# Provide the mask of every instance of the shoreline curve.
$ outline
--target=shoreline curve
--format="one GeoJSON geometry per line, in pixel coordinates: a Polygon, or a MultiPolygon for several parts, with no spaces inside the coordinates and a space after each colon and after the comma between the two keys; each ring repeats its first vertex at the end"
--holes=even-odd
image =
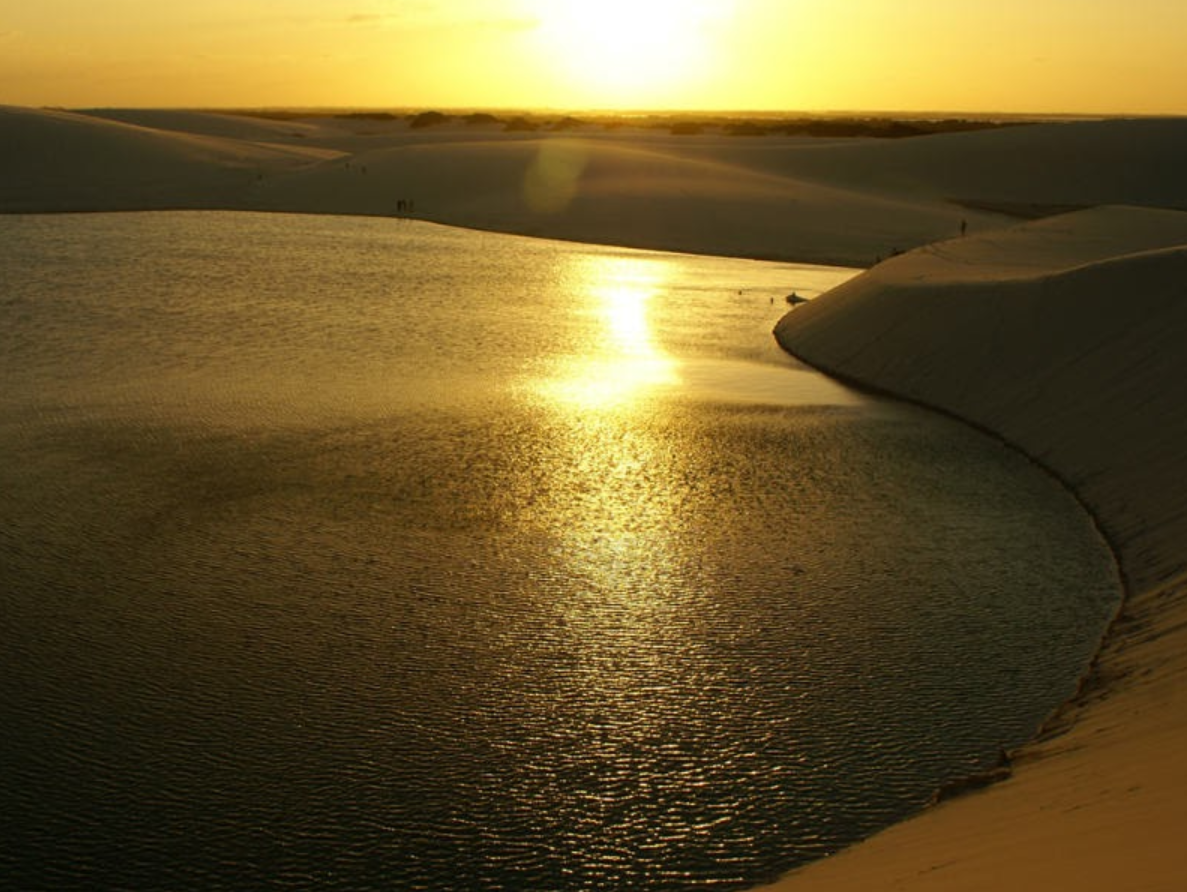
{"type": "Polygon", "coordinates": [[[1187,744],[1187,532],[1182,504],[1187,461],[1178,448],[1187,361],[1163,340],[1187,332],[1187,299],[1176,273],[1187,270],[1187,213],[1115,207],[1074,213],[995,235],[931,245],[882,265],[785,316],[776,326],[777,341],[794,356],[839,379],[955,417],[1016,448],[1062,483],[1093,518],[1115,557],[1123,583],[1123,601],[1074,697],[1054,712],[1032,741],[1012,753],[1010,776],[970,796],[947,800],[832,857],[804,866],[766,889],[821,892],[879,889],[962,892],[1064,888],[1154,890],[1179,888],[1187,874],[1187,857],[1177,839],[1187,820],[1187,771],[1178,755],[1187,744]],[[1092,389],[1103,378],[1112,381],[1109,392],[1092,389]]]}

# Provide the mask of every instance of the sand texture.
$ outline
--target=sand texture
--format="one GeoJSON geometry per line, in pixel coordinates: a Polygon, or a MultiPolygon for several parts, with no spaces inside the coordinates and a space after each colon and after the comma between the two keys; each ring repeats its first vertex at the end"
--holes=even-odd
{"type": "Polygon", "coordinates": [[[776,886],[792,890],[1173,890],[1187,884],[1187,850],[1180,844],[1187,821],[1187,528],[1187,350],[1187,213],[1114,206],[1070,214],[995,234],[940,243],[888,261],[781,320],[776,335],[787,349],[816,365],[852,380],[945,410],[1004,436],[1061,477],[1092,511],[1118,556],[1129,597],[1079,698],[1058,714],[1040,740],[1013,755],[1013,777],[983,793],[947,802],[838,856],[796,872],[776,886]]]}

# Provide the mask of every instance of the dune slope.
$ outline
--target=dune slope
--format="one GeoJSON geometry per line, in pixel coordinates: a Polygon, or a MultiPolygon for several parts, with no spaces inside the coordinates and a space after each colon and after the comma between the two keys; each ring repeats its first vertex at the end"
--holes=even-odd
{"type": "Polygon", "coordinates": [[[1014,777],[984,794],[952,802],[783,881],[778,888],[819,890],[1174,889],[1187,880],[1187,854],[1176,841],[1187,821],[1187,769],[1180,755],[1187,746],[1187,545],[1187,418],[1187,353],[1179,347],[1187,330],[1187,213],[1128,208],[1102,208],[1021,227],[1009,233],[935,245],[884,264],[781,320],[776,335],[788,350],[843,377],[947,411],[1003,435],[1063,478],[1094,513],[1118,556],[1130,597],[1098,660],[1094,680],[1059,719],[1065,730],[1017,753],[1014,777]]]}
{"type": "Polygon", "coordinates": [[[750,140],[735,147],[749,166],[780,174],[874,192],[1010,205],[1023,210],[1029,205],[1073,205],[1130,204],[1187,209],[1187,174],[1180,160],[1187,154],[1187,119],[1114,120],[1033,124],[894,140],[856,140],[817,144],[805,140],[782,148],[762,140],[750,140]]]}
{"type": "Polygon", "coordinates": [[[78,114],[155,130],[200,136],[208,136],[250,142],[300,145],[304,142],[340,138],[345,133],[327,124],[257,117],[246,115],[196,111],[181,109],[135,109],[102,108],[75,110],[78,114]]]}
{"type": "Polygon", "coordinates": [[[723,161],[683,157],[675,143],[659,148],[629,141],[552,137],[409,145],[374,150],[267,180],[257,197],[267,208],[318,212],[396,214],[400,198],[415,201],[415,216],[444,223],[532,235],[692,252],[844,263],[865,262],[900,245],[919,244],[957,230],[960,211],[935,202],[878,196],[766,173],[723,161]]]}
{"type": "Polygon", "coordinates": [[[326,157],[325,151],[275,146],[211,136],[169,132],[67,112],[0,107],[0,212],[27,212],[229,207],[240,204],[261,174],[308,164],[326,157]]]}
{"type": "Polygon", "coordinates": [[[1187,121],[1112,121],[1033,125],[894,140],[826,140],[774,135],[750,138],[714,133],[685,136],[628,127],[610,132],[591,125],[561,133],[501,132],[456,121],[431,128],[412,128],[406,120],[326,117],[300,121],[178,110],[98,109],[80,113],[0,107],[0,212],[188,208],[414,216],[442,223],[526,234],[681,251],[868,266],[893,253],[957,235],[964,224],[973,234],[1003,229],[1014,222],[1008,214],[1039,215],[1057,207],[1120,203],[1187,208],[1187,121]]]}

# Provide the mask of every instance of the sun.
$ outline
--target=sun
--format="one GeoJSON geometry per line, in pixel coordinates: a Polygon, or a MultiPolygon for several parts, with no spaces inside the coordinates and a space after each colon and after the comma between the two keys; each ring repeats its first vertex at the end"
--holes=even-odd
{"type": "Polygon", "coordinates": [[[698,80],[709,66],[712,54],[712,26],[728,13],[732,0],[539,0],[539,36],[555,70],[577,92],[596,104],[641,106],[677,96],[690,80],[698,80]]]}

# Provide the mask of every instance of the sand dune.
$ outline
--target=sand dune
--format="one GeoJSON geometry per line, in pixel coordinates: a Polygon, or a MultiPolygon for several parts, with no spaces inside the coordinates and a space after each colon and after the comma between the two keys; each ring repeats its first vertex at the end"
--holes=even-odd
{"type": "Polygon", "coordinates": [[[26,212],[230,207],[236,205],[263,170],[272,171],[308,164],[327,155],[324,150],[271,146],[210,136],[168,132],[71,113],[0,107],[0,212],[26,212]]]}
{"type": "Polygon", "coordinates": [[[1099,660],[1096,682],[1059,719],[1069,730],[1026,748],[1015,757],[1015,777],[985,794],[949,803],[783,881],[778,888],[813,890],[1179,889],[1187,878],[1187,852],[1179,845],[1187,814],[1187,555],[1187,412],[1187,352],[1180,347],[1187,323],[1187,213],[1104,207],[1021,227],[1010,232],[930,246],[884,264],[782,319],[776,335],[788,349],[826,370],[944,410],[1000,433],[1064,478],[1092,511],[1118,556],[1130,597],[1099,660]]]}
{"type": "Polygon", "coordinates": [[[1176,334],[1187,329],[1187,213],[1129,208],[1101,208],[1026,225],[1007,233],[940,243],[888,261],[781,321],[776,335],[785,346],[817,365],[945,410],[995,431],[1059,473],[1097,514],[1106,533],[1117,545],[1126,575],[1139,590],[1187,571],[1187,527],[1186,492],[1147,483],[1171,472],[1187,439],[1187,352],[1176,347],[1176,334]],[[1136,530],[1142,530],[1140,549],[1134,550],[1136,530]]]}
{"type": "Polygon", "coordinates": [[[172,109],[123,109],[108,108],[76,110],[77,114],[161,131],[234,140],[280,144],[298,144],[302,141],[341,139],[348,131],[332,126],[324,121],[310,122],[295,120],[283,120],[232,114],[172,109]]]}
{"type": "Polygon", "coordinates": [[[132,209],[138,207],[211,208],[398,215],[402,201],[414,201],[416,216],[442,223],[641,247],[867,266],[887,255],[953,236],[964,220],[972,233],[1004,228],[1015,221],[1002,213],[1110,202],[1187,207],[1187,123],[1180,121],[1109,121],[1025,126],[894,140],[819,140],[789,136],[739,137],[713,133],[681,137],[653,130],[580,128],[564,133],[510,133],[453,122],[433,128],[411,128],[406,121],[322,117],[300,121],[174,110],[90,110],[86,114],[12,108],[0,110],[0,211],[132,209]]]}
{"type": "Polygon", "coordinates": [[[258,206],[281,210],[382,214],[396,213],[400,198],[414,200],[416,217],[446,223],[524,234],[692,252],[844,263],[869,261],[901,244],[925,242],[957,230],[959,211],[932,203],[892,200],[785,178],[717,161],[705,161],[628,142],[558,137],[413,145],[376,150],[269,179],[257,193],[258,206]]]}
{"type": "Polygon", "coordinates": [[[1037,124],[897,140],[859,140],[814,146],[810,143],[783,149],[755,140],[746,148],[745,164],[771,172],[880,193],[962,201],[1025,205],[1073,205],[1128,204],[1187,208],[1187,180],[1181,159],[1187,156],[1187,119],[1143,119],[1037,124]]]}

